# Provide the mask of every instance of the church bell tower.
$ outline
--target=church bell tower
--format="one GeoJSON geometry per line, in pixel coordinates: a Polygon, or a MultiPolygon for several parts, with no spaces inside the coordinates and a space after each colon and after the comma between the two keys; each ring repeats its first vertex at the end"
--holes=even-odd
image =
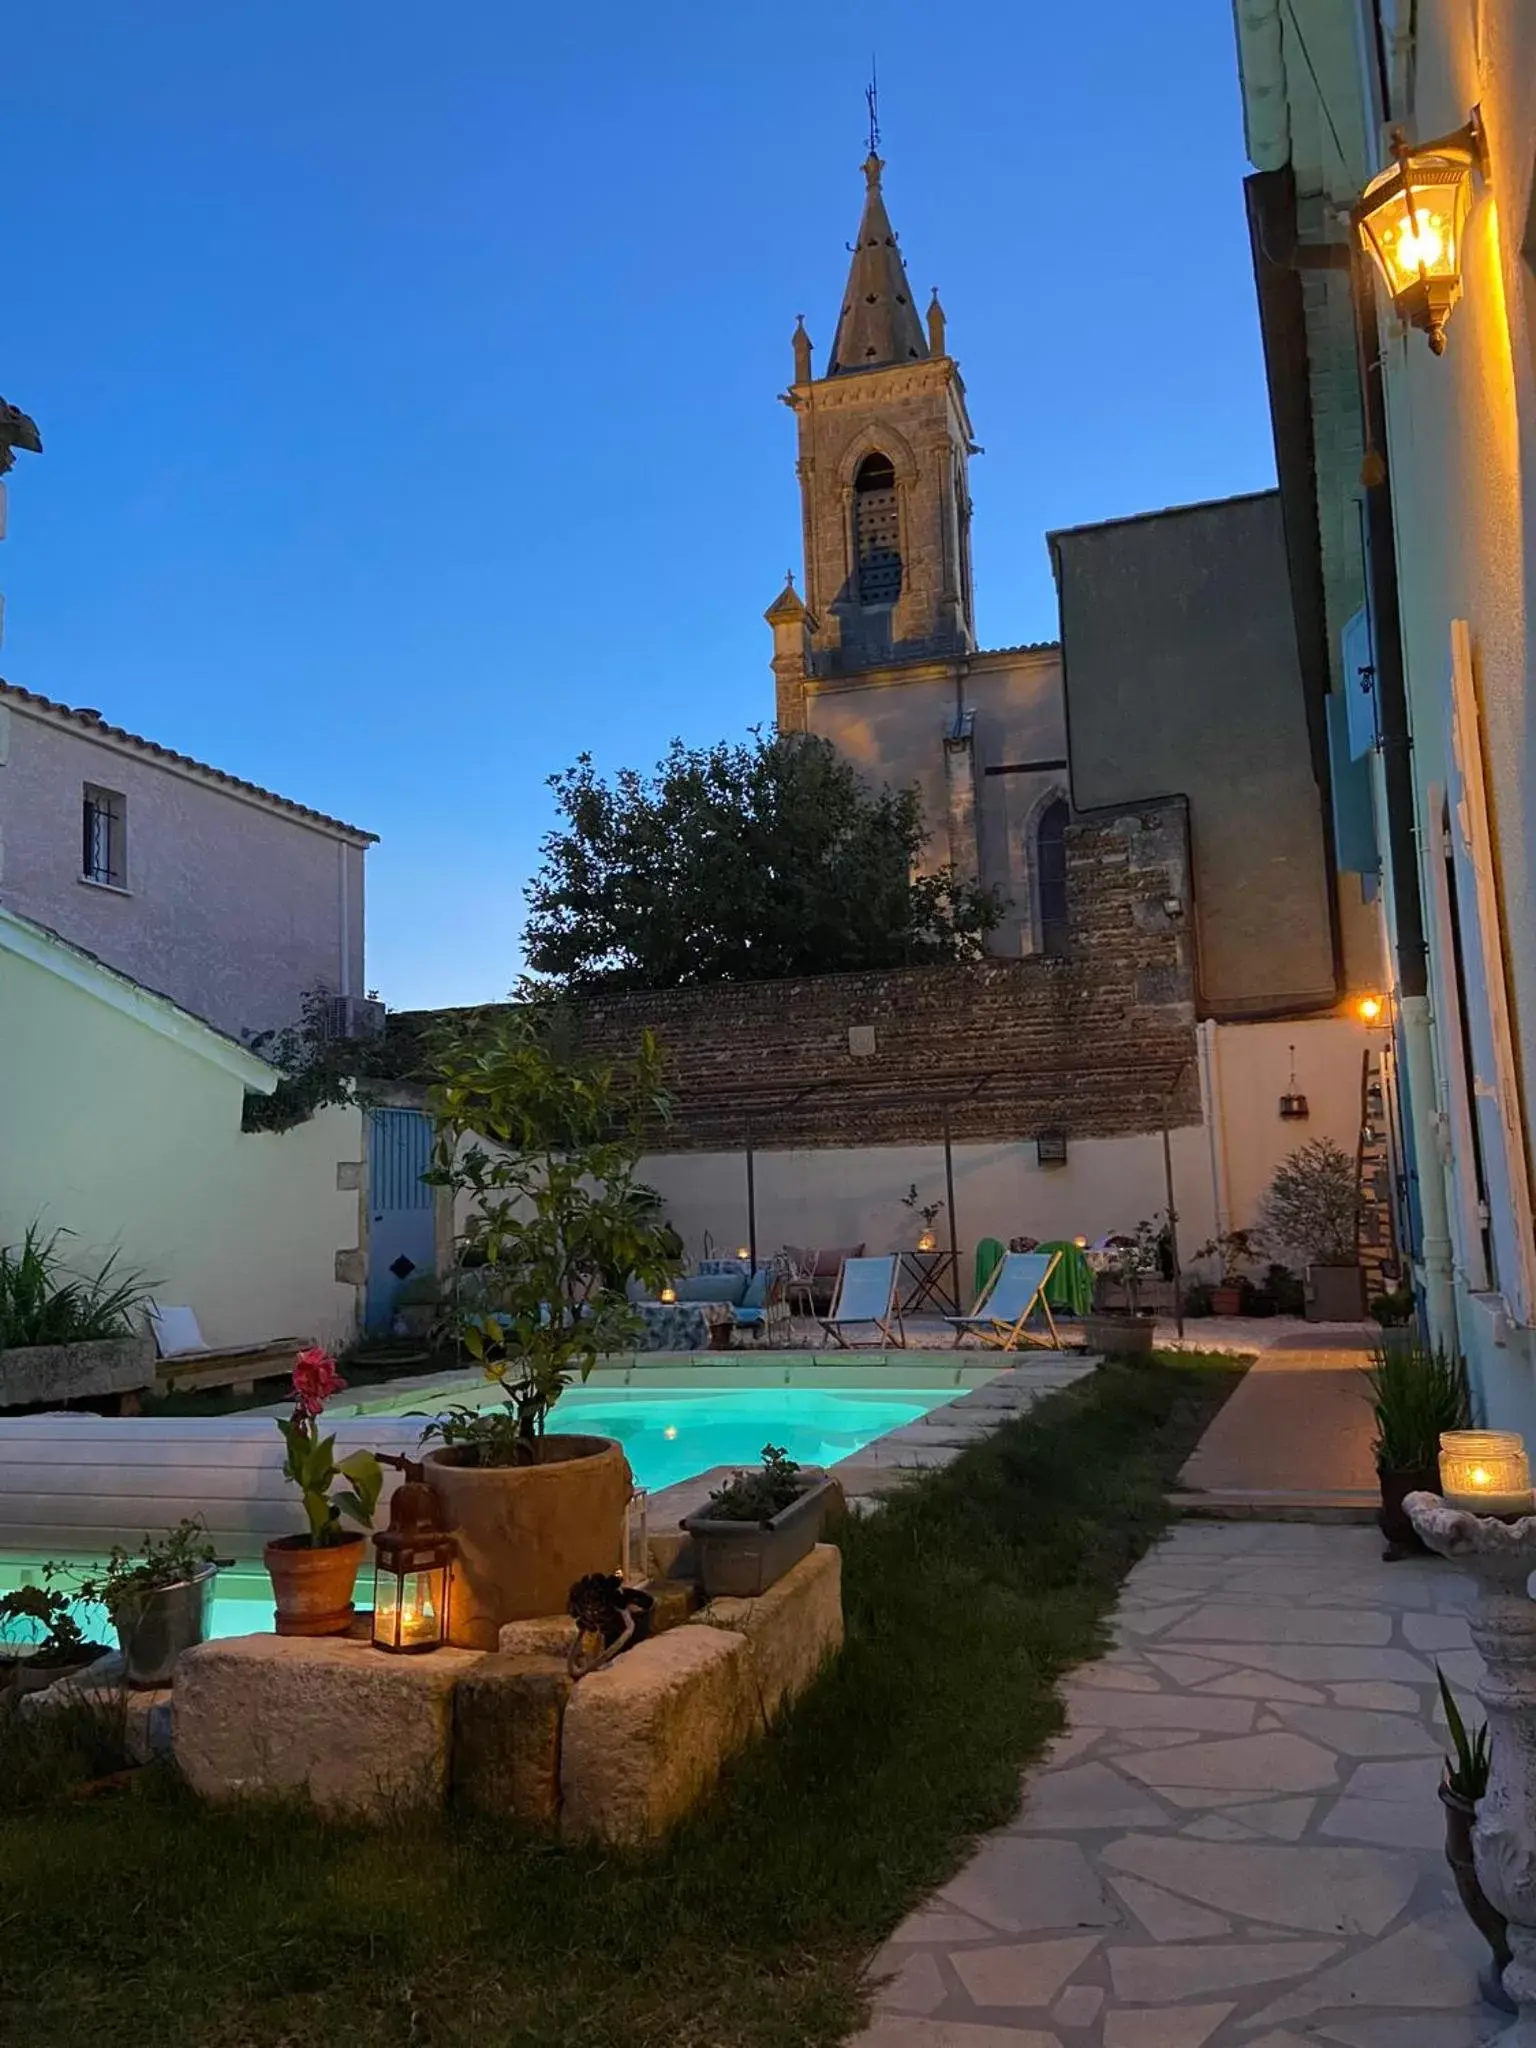
{"type": "Polygon", "coordinates": [[[842,678],[903,663],[962,655],[975,647],[967,463],[974,450],[960,372],[946,351],[944,315],[935,292],[924,322],[919,319],[881,189],[883,162],[872,149],[864,164],[866,198],[825,376],[813,375],[812,343],[801,321],[793,337],[794,381],[783,397],[797,417],[804,554],[803,593],[790,581],[766,616],[774,630],[779,728],[805,730],[805,682],[811,678],[842,678]]]}

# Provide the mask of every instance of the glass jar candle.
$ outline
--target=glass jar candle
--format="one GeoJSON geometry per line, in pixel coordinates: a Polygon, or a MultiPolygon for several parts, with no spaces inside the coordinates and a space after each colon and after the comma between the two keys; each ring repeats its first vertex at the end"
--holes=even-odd
{"type": "Polygon", "coordinates": [[[1523,1438],[1518,1433],[1490,1431],[1444,1432],[1440,1438],[1439,1470],[1442,1494],[1449,1506],[1493,1516],[1529,1514],[1533,1511],[1533,1495],[1523,1438]]]}

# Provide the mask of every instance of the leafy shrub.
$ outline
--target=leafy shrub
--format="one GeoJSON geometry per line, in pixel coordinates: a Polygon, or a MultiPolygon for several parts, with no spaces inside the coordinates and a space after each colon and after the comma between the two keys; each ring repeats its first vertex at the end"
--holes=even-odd
{"type": "Polygon", "coordinates": [[[118,1339],[135,1334],[132,1317],[148,1297],[142,1275],[118,1270],[118,1253],[111,1253],[93,1276],[71,1272],[59,1252],[60,1239],[70,1234],[60,1229],[45,1239],[38,1224],[30,1225],[20,1246],[0,1246],[0,1350],[118,1339]]]}
{"type": "Polygon", "coordinates": [[[758,1470],[738,1472],[727,1485],[710,1494],[708,1514],[715,1519],[749,1522],[766,1522],[793,1502],[803,1490],[802,1467],[781,1448],[769,1444],[764,1447],[762,1465],[758,1470]]]}
{"type": "Polygon", "coordinates": [[[102,1574],[81,1580],[80,1598],[99,1602],[115,1622],[121,1612],[154,1591],[189,1580],[204,1566],[215,1561],[215,1553],[199,1518],[186,1518],[160,1538],[146,1533],[136,1552],[114,1543],[102,1574]]]}
{"type": "Polygon", "coordinates": [[[1361,1200],[1355,1164],[1330,1138],[1314,1139],[1291,1154],[1278,1166],[1260,1207],[1259,1239],[1276,1253],[1298,1253],[1310,1264],[1349,1264],[1355,1260],[1361,1200]]]}

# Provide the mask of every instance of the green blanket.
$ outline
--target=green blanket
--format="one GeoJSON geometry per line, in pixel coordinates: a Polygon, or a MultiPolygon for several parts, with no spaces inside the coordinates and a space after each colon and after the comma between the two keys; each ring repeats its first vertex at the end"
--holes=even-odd
{"type": "Polygon", "coordinates": [[[1048,1241],[1037,1246],[1040,1252],[1059,1252],[1061,1256],[1046,1285],[1045,1296],[1049,1305],[1076,1317],[1085,1317],[1092,1305],[1093,1275],[1081,1249],[1073,1241],[1048,1241]]]}

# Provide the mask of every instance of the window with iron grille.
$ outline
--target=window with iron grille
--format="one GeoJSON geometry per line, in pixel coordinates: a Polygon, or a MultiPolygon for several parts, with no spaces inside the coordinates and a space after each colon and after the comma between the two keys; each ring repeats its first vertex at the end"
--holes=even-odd
{"type": "Polygon", "coordinates": [[[126,889],[126,802],[123,795],[94,785],[84,785],[82,823],[83,827],[82,874],[85,880],[126,889]]]}
{"type": "Polygon", "coordinates": [[[1040,816],[1036,832],[1036,864],[1041,952],[1048,956],[1063,957],[1068,952],[1070,935],[1067,894],[1066,830],[1069,820],[1069,806],[1065,799],[1057,798],[1048,805],[1040,816]]]}
{"type": "Polygon", "coordinates": [[[873,453],[865,457],[855,476],[855,513],[858,602],[863,606],[893,606],[901,596],[902,574],[896,483],[893,465],[885,455],[873,453]]]}

